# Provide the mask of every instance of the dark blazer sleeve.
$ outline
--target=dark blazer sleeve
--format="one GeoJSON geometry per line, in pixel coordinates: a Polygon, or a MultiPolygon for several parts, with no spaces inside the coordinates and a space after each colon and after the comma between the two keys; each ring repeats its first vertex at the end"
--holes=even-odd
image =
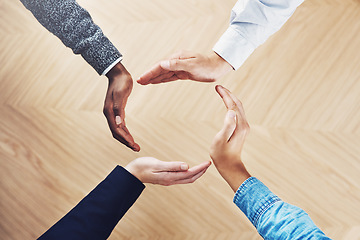
{"type": "Polygon", "coordinates": [[[41,236],[37,239],[44,240],[61,240],[90,240],[94,239],[98,240],[107,239],[118,222],[137,199],[145,187],[143,183],[121,166],[117,166],[102,182],[83,199],[68,213],[41,236]]]}
{"type": "Polygon", "coordinates": [[[94,23],[89,13],[85,9],[78,5],[75,0],[20,0],[23,4],[45,28],[55,35],[68,47],[72,49],[75,54],[79,54],[100,74],[102,74],[104,70],[122,56],[120,53],[110,41],[103,33],[101,29],[94,23]]]}

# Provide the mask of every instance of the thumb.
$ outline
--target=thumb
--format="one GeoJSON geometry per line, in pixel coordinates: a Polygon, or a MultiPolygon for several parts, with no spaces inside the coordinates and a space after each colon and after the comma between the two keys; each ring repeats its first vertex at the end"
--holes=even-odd
{"type": "Polygon", "coordinates": [[[188,164],[183,162],[165,162],[161,161],[161,164],[158,165],[158,171],[161,172],[168,172],[183,171],[187,171],[189,168],[188,164]]]}
{"type": "Polygon", "coordinates": [[[229,110],[225,116],[224,125],[222,129],[218,134],[223,141],[229,141],[235,130],[237,125],[236,122],[236,115],[235,111],[231,110],[229,110]]]}
{"type": "Polygon", "coordinates": [[[113,110],[116,122],[117,126],[118,125],[124,121],[125,117],[125,108],[127,101],[128,98],[130,94],[130,92],[127,92],[124,91],[120,92],[114,92],[112,93],[113,99],[113,110]]]}
{"type": "Polygon", "coordinates": [[[163,69],[171,71],[188,71],[189,69],[189,62],[185,59],[171,59],[169,60],[165,60],[161,62],[160,61],[160,65],[163,69]]]}

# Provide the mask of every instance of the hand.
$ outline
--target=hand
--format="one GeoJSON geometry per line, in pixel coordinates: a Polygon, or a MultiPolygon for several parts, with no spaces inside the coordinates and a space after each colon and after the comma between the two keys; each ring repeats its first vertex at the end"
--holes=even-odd
{"type": "Polygon", "coordinates": [[[103,112],[107,119],[110,129],[112,133],[113,137],[128,147],[135,151],[140,151],[140,146],[134,142],[133,138],[126,126],[125,121],[125,107],[133,86],[133,81],[131,76],[122,64],[119,63],[113,67],[106,75],[108,77],[109,83],[104,105],[103,112]]]}
{"type": "Polygon", "coordinates": [[[149,157],[141,157],[143,158],[138,158],[129,163],[125,168],[127,170],[136,177],[142,182],[147,183],[157,184],[166,186],[178,184],[183,184],[192,183],[203,175],[207,169],[211,165],[210,161],[205,162],[189,169],[188,164],[181,162],[167,162],[161,161],[155,158],[149,157]]]}
{"type": "Polygon", "coordinates": [[[241,153],[244,142],[250,128],[245,116],[244,110],[240,101],[228,90],[223,87],[218,85],[216,86],[216,90],[223,100],[228,111],[226,115],[223,128],[215,137],[211,146],[210,155],[217,169],[221,175],[228,183],[235,193],[240,185],[250,176],[241,160],[241,153]]]}
{"type": "Polygon", "coordinates": [[[203,82],[213,82],[225,74],[233,69],[231,65],[213,51],[209,56],[205,56],[189,52],[182,52],[174,55],[168,59],[159,62],[151,69],[143,74],[137,81],[138,83],[143,85],[163,83],[178,80],[184,80],[186,79],[203,82]]]}

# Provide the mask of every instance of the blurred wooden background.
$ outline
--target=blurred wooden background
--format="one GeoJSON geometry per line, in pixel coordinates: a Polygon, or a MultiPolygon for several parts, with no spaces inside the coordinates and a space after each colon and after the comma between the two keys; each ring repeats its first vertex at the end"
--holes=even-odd
{"type": "MultiPolygon", "coordinates": [[[[36,238],[57,221],[91,190],[118,164],[123,165],[140,156],[150,156],[169,161],[186,161],[192,166],[209,159],[208,150],[213,137],[222,126],[226,110],[214,90],[215,85],[186,81],[146,87],[135,84],[126,109],[128,128],[142,148],[141,153],[133,153],[112,138],[101,109],[108,83],[105,77],[100,77],[80,56],[76,56],[37,22],[19,1],[0,0],[0,239],[19,240],[36,238]]],[[[360,239],[360,8],[360,0],[307,0],[298,9],[285,26],[254,53],[241,68],[218,81],[236,94],[243,102],[252,130],[244,147],[243,159],[251,174],[259,178],[283,199],[306,210],[317,225],[330,237],[336,239],[360,239]]],[[[80,4],[90,12],[94,20],[124,55],[124,64],[135,79],[156,62],[181,49],[191,50],[206,54],[228,26],[230,11],[236,0],[108,0],[79,0],[80,4]]],[[[212,166],[202,178],[192,185],[165,187],[148,185],[143,194],[117,226],[109,239],[260,239],[254,228],[232,202],[233,193],[212,166]]]]}

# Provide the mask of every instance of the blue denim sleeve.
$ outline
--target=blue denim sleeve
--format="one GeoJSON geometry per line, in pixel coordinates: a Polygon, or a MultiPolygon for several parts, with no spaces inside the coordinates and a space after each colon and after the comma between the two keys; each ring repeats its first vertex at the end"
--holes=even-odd
{"type": "Polygon", "coordinates": [[[265,239],[329,239],[313,222],[306,212],[300,208],[284,202],[277,196],[270,191],[261,181],[254,177],[250,177],[241,185],[235,194],[234,198],[234,202],[244,213],[255,227],[260,235],[265,239]]]}

